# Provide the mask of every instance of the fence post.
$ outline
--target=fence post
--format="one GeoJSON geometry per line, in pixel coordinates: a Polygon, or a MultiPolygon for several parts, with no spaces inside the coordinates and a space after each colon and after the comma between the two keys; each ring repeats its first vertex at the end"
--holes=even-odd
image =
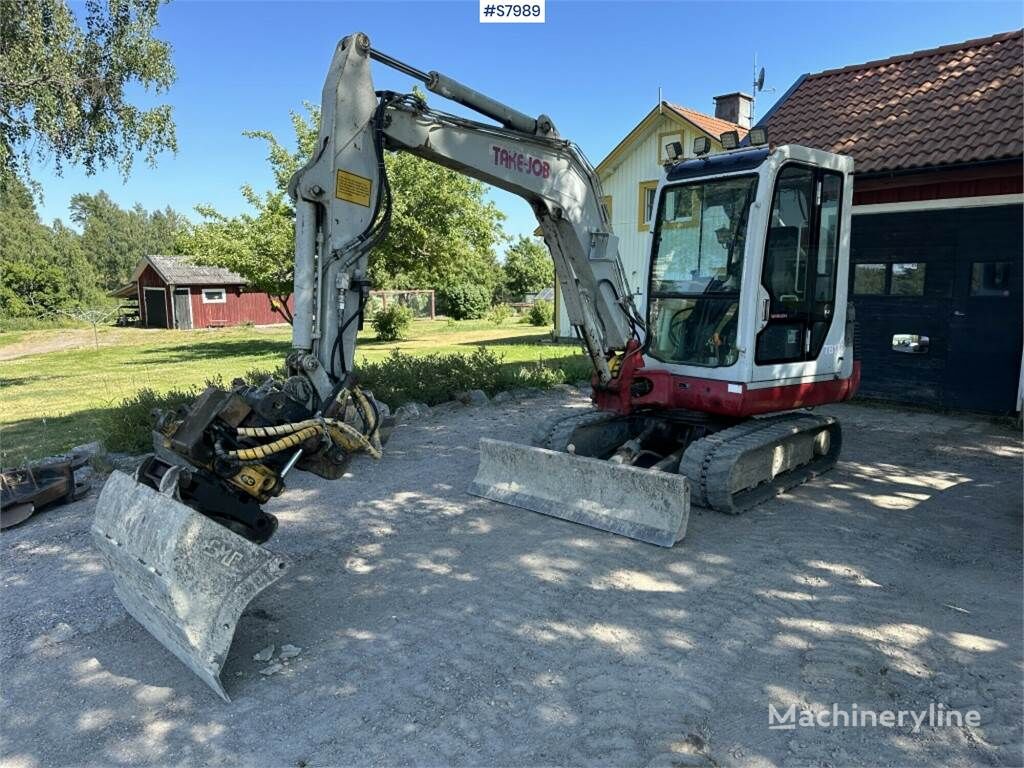
{"type": "Polygon", "coordinates": [[[430,319],[435,321],[435,293],[433,289],[429,290],[430,302],[430,319]]]}

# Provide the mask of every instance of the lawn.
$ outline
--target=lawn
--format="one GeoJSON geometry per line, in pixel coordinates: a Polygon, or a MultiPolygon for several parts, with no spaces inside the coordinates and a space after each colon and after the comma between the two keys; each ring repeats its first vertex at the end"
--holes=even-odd
{"type": "MultiPolygon", "coordinates": [[[[52,454],[96,438],[97,422],[105,412],[146,386],[160,393],[196,385],[218,375],[226,382],[252,369],[277,369],[291,346],[289,327],[249,328],[185,331],[102,328],[99,333],[99,349],[95,349],[92,331],[80,329],[0,332],[0,455],[5,466],[52,454]],[[50,350],[42,353],[23,355],[34,350],[50,350]]],[[[415,356],[432,352],[469,354],[476,346],[484,346],[501,356],[506,363],[529,363],[579,356],[578,347],[549,343],[549,330],[510,322],[500,326],[483,321],[448,322],[423,320],[414,322],[408,340],[387,343],[377,341],[369,328],[361,337],[356,361],[380,360],[396,349],[415,356]]]]}

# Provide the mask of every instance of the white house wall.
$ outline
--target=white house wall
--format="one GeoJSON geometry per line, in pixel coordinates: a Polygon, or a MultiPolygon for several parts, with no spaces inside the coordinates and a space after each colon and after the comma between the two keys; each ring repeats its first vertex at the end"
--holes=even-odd
{"type": "MultiPolygon", "coordinates": [[[[657,181],[664,172],[659,162],[659,135],[667,133],[683,133],[684,156],[692,156],[692,140],[699,134],[693,130],[682,127],[677,120],[662,116],[634,144],[621,158],[616,165],[600,171],[604,194],[612,197],[612,224],[614,232],[619,238],[620,253],[630,289],[636,294],[642,292],[645,264],[650,235],[648,230],[638,231],[638,212],[639,184],[643,181],[657,181]]],[[[556,321],[557,336],[572,337],[573,332],[569,324],[563,301],[558,297],[559,312],[556,321]]]]}

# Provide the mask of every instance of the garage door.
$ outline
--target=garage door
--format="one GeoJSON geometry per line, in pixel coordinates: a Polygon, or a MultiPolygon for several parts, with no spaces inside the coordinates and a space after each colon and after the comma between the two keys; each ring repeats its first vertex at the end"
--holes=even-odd
{"type": "Polygon", "coordinates": [[[851,247],[853,297],[857,312],[862,370],[861,395],[910,403],[1002,413],[1015,409],[1022,344],[1022,260],[1024,215],[1022,206],[991,207],[854,216],[851,247]]]}

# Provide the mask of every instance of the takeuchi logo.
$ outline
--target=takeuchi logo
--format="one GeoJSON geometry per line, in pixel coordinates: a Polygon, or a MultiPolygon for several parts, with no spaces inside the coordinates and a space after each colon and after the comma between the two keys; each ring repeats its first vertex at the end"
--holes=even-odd
{"type": "Polygon", "coordinates": [[[813,710],[808,708],[800,709],[794,704],[781,711],[772,704],[768,705],[768,727],[772,730],[794,730],[798,728],[875,727],[907,729],[916,734],[922,727],[979,727],[981,722],[980,713],[976,710],[963,711],[947,708],[944,704],[931,702],[925,710],[877,710],[862,708],[854,702],[847,709],[834,702],[830,708],[813,710]]]}

